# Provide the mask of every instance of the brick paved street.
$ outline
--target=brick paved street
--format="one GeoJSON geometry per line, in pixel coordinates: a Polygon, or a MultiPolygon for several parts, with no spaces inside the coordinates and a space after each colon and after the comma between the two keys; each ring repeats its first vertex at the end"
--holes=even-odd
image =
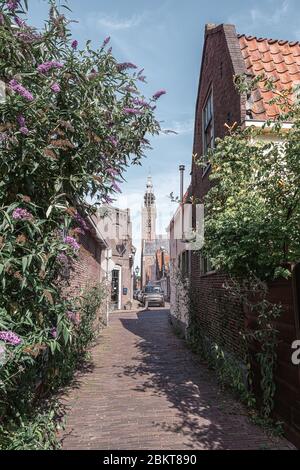
{"type": "Polygon", "coordinates": [[[182,340],[175,336],[168,322],[168,310],[153,310],[145,312],[112,314],[110,327],[103,332],[98,345],[93,349],[93,367],[84,373],[79,374],[77,382],[64,399],[68,407],[67,425],[63,438],[63,449],[102,449],[106,450],[129,449],[161,449],[165,450],[184,449],[240,449],[293,448],[284,440],[274,441],[267,437],[261,429],[250,423],[242,406],[231,397],[220,390],[213,373],[201,365],[182,340]]]}

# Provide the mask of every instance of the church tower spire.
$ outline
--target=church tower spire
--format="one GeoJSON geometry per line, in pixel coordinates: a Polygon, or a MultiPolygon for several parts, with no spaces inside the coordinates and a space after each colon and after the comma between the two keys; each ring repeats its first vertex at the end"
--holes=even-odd
{"type": "Polygon", "coordinates": [[[142,210],[142,240],[149,241],[154,241],[156,238],[156,218],[157,216],[154,190],[153,185],[152,178],[150,175],[147,180],[146,190],[144,197],[144,206],[142,210]]]}
{"type": "Polygon", "coordinates": [[[141,252],[141,284],[143,287],[153,280],[155,277],[154,271],[156,252],[155,248],[156,246],[156,220],[157,216],[156,205],[156,200],[153,186],[152,177],[148,175],[142,210],[142,230],[141,239],[142,243],[141,252]]]}

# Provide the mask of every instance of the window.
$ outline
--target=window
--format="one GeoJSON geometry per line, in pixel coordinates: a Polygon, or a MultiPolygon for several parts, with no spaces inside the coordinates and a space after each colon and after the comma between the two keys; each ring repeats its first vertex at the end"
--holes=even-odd
{"type": "Polygon", "coordinates": [[[116,224],[117,226],[120,225],[120,214],[119,210],[116,210],[116,224]]]}
{"type": "Polygon", "coordinates": [[[160,287],[155,287],[154,285],[153,289],[153,293],[162,293],[162,291],[160,287]]]}
{"type": "Polygon", "coordinates": [[[119,239],[120,239],[120,214],[119,210],[116,210],[115,214],[116,218],[116,238],[119,239]]]}
{"type": "Polygon", "coordinates": [[[206,167],[203,168],[203,174],[205,173],[209,164],[208,157],[208,151],[214,148],[214,130],[213,107],[213,96],[211,91],[206,101],[205,107],[203,109],[203,147],[204,163],[206,163],[206,167]]]}
{"type": "Polygon", "coordinates": [[[200,256],[200,274],[203,275],[204,275],[210,272],[214,271],[213,265],[212,264],[210,258],[206,256],[201,253],[200,256]]]}
{"type": "Polygon", "coordinates": [[[182,252],[179,258],[179,261],[181,272],[183,276],[183,277],[187,278],[189,277],[190,267],[190,251],[185,251],[183,252],[182,252]]]}

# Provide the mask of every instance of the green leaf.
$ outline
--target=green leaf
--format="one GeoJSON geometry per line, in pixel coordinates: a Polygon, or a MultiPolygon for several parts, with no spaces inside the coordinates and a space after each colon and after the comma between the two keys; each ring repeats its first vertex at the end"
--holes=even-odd
{"type": "Polygon", "coordinates": [[[50,205],[46,213],[46,218],[48,219],[50,216],[52,212],[53,208],[53,207],[54,206],[50,205]]]}
{"type": "Polygon", "coordinates": [[[66,346],[68,343],[70,338],[70,334],[68,330],[66,329],[68,328],[64,328],[63,331],[63,336],[65,344],[66,346]]]}
{"type": "Polygon", "coordinates": [[[23,274],[25,274],[28,262],[28,258],[27,257],[23,257],[22,260],[22,268],[23,274]]]}

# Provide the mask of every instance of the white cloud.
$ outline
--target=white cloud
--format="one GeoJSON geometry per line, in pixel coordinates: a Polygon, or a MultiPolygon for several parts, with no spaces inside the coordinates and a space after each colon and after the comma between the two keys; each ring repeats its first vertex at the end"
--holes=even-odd
{"type": "Polygon", "coordinates": [[[144,22],[145,19],[148,19],[148,12],[143,12],[140,14],[135,14],[129,17],[122,17],[115,14],[110,15],[97,11],[93,12],[89,12],[81,18],[79,23],[75,23],[73,27],[86,35],[91,31],[100,31],[103,37],[111,36],[111,44],[113,47],[115,53],[116,49],[118,54],[126,60],[134,61],[134,57],[136,54],[136,47],[135,43],[131,41],[132,35],[131,30],[137,27],[144,22]],[[125,33],[131,32],[129,39],[125,33]]]}
{"type": "Polygon", "coordinates": [[[194,119],[188,119],[190,120],[182,121],[174,121],[173,125],[171,125],[171,129],[179,134],[179,135],[188,134],[192,133],[194,130],[194,119]]]}
{"type": "Polygon", "coordinates": [[[239,28],[239,32],[243,33],[243,30],[252,32],[249,30],[253,27],[253,33],[255,33],[255,28],[258,26],[265,25],[274,26],[280,24],[284,17],[289,11],[290,4],[290,0],[284,0],[279,4],[273,0],[269,0],[269,5],[265,5],[265,9],[259,8],[254,8],[250,9],[250,16],[249,13],[249,9],[244,15],[235,15],[227,19],[229,23],[237,24],[239,28]]]}
{"type": "Polygon", "coordinates": [[[267,15],[263,10],[255,8],[250,10],[250,14],[252,22],[255,23],[260,22],[265,22],[271,24],[278,24],[281,20],[282,22],[282,16],[286,14],[288,11],[289,6],[289,2],[288,0],[284,0],[282,4],[277,8],[276,7],[271,16],[269,10],[267,15]]]}
{"type": "Polygon", "coordinates": [[[191,118],[184,121],[175,121],[171,122],[169,126],[161,125],[162,129],[166,131],[170,131],[171,132],[163,133],[163,132],[157,137],[170,137],[186,135],[193,133],[194,129],[194,119],[191,118]]]}
{"type": "Polygon", "coordinates": [[[129,18],[120,18],[116,16],[110,16],[104,15],[97,19],[97,25],[104,28],[109,31],[113,31],[130,29],[135,27],[139,25],[143,20],[143,15],[134,15],[129,18]]]}

